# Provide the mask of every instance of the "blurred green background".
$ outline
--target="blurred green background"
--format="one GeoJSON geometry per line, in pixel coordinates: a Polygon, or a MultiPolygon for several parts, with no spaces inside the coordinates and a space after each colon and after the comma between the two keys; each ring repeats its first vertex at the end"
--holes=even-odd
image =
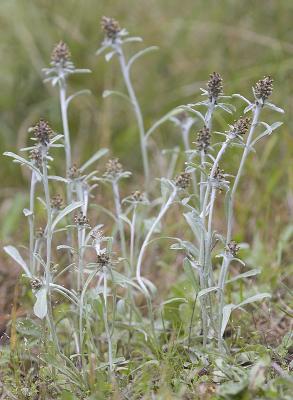
{"type": "MultiPolygon", "coordinates": [[[[114,154],[122,159],[128,169],[140,172],[139,142],[134,119],[127,105],[117,98],[102,99],[104,89],[124,89],[116,60],[106,63],[103,57],[96,57],[95,52],[101,43],[100,18],[104,15],[115,17],[133,35],[143,36],[145,46],[158,45],[160,50],[145,56],[133,68],[133,79],[144,114],[147,127],[174,106],[199,100],[199,91],[212,71],[220,72],[224,79],[224,89],[227,94],[239,93],[252,98],[251,88],[255,81],[270,73],[275,80],[272,101],[286,110],[285,116],[265,111],[262,118],[269,122],[280,120],[285,122],[275,135],[258,145],[258,155],[251,155],[246,170],[246,177],[242,182],[238,203],[238,221],[243,239],[257,242],[264,249],[268,259],[292,217],[293,207],[292,187],[293,177],[292,158],[293,152],[292,127],[293,85],[293,0],[118,0],[1,0],[1,20],[0,105],[1,109],[0,134],[0,153],[6,150],[15,151],[28,143],[27,129],[40,117],[48,119],[55,130],[61,132],[57,90],[43,83],[41,70],[49,64],[52,47],[61,39],[68,43],[76,67],[92,69],[92,74],[70,78],[69,93],[82,89],[91,89],[93,95],[79,97],[73,101],[69,111],[71,132],[73,137],[75,160],[81,162],[100,146],[109,146],[114,154]]],[[[1,205],[0,210],[1,238],[6,244],[19,230],[19,222],[27,197],[27,174],[3,156],[0,171],[1,187],[1,205]]],[[[159,147],[166,148],[182,142],[173,125],[167,122],[156,134],[155,140],[159,147]]],[[[223,114],[219,112],[216,123],[218,129],[225,128],[223,114]]],[[[226,161],[232,169],[238,154],[226,161]]],[[[128,47],[130,52],[142,47],[141,43],[128,47]]],[[[62,157],[58,161],[61,167],[62,157]]]]}

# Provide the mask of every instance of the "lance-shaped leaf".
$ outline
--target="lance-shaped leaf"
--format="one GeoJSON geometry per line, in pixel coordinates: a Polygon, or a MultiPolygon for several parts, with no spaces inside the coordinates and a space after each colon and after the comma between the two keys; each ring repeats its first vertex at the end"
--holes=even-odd
{"type": "Polygon", "coordinates": [[[173,116],[178,114],[184,110],[184,107],[177,107],[166,114],[162,117],[146,132],[145,136],[145,140],[147,140],[150,135],[162,124],[173,116]]]}
{"type": "Polygon", "coordinates": [[[139,58],[143,55],[152,51],[157,50],[160,48],[156,46],[151,46],[149,47],[144,49],[140,51],[139,51],[131,57],[127,65],[127,68],[130,69],[133,63],[139,58]]]}
{"type": "Polygon", "coordinates": [[[226,281],[226,284],[234,282],[240,279],[251,277],[256,275],[260,274],[261,270],[259,269],[253,269],[238,275],[234,277],[229,280],[226,281]]]}
{"type": "Polygon", "coordinates": [[[86,169],[92,164],[98,160],[106,154],[107,154],[109,150],[107,148],[103,148],[101,149],[100,149],[87,161],[80,167],[80,171],[82,172],[86,169]]]}
{"type": "Polygon", "coordinates": [[[34,313],[38,318],[43,319],[47,314],[47,292],[45,287],[41,287],[35,294],[36,298],[37,299],[34,305],[34,313]]]}
{"type": "Polygon", "coordinates": [[[234,307],[234,304],[229,304],[225,306],[224,305],[223,312],[222,320],[221,331],[221,337],[222,337],[224,333],[231,315],[232,311],[234,307]]]}
{"type": "Polygon", "coordinates": [[[18,250],[13,246],[9,245],[4,247],[4,251],[15,261],[21,266],[25,273],[29,278],[32,278],[32,274],[30,272],[28,267],[26,263],[23,259],[18,250]]]}
{"type": "Polygon", "coordinates": [[[260,293],[255,295],[248,298],[242,302],[237,305],[233,304],[229,304],[225,306],[224,305],[222,319],[221,331],[221,335],[222,337],[224,333],[227,325],[229,321],[230,316],[233,310],[240,308],[241,308],[245,305],[250,304],[254,302],[263,300],[265,298],[269,298],[272,296],[268,293],[260,293]]]}
{"type": "Polygon", "coordinates": [[[119,91],[113,90],[105,90],[102,95],[104,99],[105,98],[106,98],[113,95],[116,96],[120,97],[132,104],[132,103],[129,97],[125,94],[119,91]]]}
{"type": "Polygon", "coordinates": [[[28,166],[31,170],[35,172],[38,177],[39,178],[43,177],[42,176],[40,172],[32,163],[16,154],[12,152],[6,152],[2,154],[4,155],[13,158],[13,161],[22,164],[20,165],[24,165],[28,166]]]}
{"type": "Polygon", "coordinates": [[[55,228],[58,223],[67,215],[76,209],[82,206],[83,204],[83,202],[79,201],[81,202],[73,202],[73,203],[69,205],[59,213],[55,219],[52,224],[52,230],[54,231],[55,228]]]}
{"type": "Polygon", "coordinates": [[[203,289],[198,293],[198,298],[199,298],[206,295],[211,292],[216,291],[220,288],[217,286],[213,286],[215,287],[211,287],[203,289]]]}

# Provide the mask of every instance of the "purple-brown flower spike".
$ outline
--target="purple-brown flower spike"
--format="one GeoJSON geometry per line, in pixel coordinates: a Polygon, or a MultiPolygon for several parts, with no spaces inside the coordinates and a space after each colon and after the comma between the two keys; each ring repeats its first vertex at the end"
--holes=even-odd
{"type": "Polygon", "coordinates": [[[207,89],[210,101],[214,101],[216,103],[219,96],[223,94],[223,80],[220,74],[216,72],[212,72],[214,73],[210,74],[210,78],[208,82],[207,83],[207,89]]]}

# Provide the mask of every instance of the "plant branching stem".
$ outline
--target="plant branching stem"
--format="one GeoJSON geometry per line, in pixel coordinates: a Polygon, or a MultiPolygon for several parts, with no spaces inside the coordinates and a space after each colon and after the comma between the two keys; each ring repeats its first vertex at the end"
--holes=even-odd
{"type": "Polygon", "coordinates": [[[109,327],[108,316],[108,312],[107,291],[107,267],[103,267],[103,300],[104,304],[103,309],[103,317],[104,321],[105,329],[108,345],[108,354],[109,368],[110,374],[114,371],[113,357],[112,340],[110,331],[109,327]]]}
{"type": "MultiPolygon", "coordinates": [[[[66,83],[64,82],[60,84],[60,89],[59,93],[60,97],[60,103],[62,122],[63,128],[64,140],[66,168],[66,176],[68,176],[68,172],[70,168],[72,165],[72,156],[71,151],[70,134],[69,129],[67,109],[66,96],[66,83]]],[[[71,205],[72,199],[72,189],[70,184],[68,184],[67,187],[67,203],[71,205]]]]}
{"type": "MultiPolygon", "coordinates": [[[[229,201],[228,209],[227,226],[226,245],[230,242],[232,237],[233,223],[233,217],[235,194],[241,177],[243,172],[245,162],[250,151],[250,147],[256,127],[258,123],[261,110],[261,105],[256,105],[254,109],[253,118],[252,122],[248,136],[242,156],[237,174],[235,178],[233,186],[231,191],[231,195],[229,201]]],[[[223,319],[224,299],[224,293],[225,289],[226,279],[228,272],[230,263],[230,259],[226,257],[223,258],[219,280],[219,306],[218,321],[218,346],[220,351],[224,350],[221,333],[221,328],[223,319]]]]}
{"type": "Polygon", "coordinates": [[[30,242],[29,246],[30,254],[30,269],[33,275],[35,274],[35,262],[34,251],[35,243],[34,236],[35,236],[34,232],[35,214],[34,216],[35,209],[34,211],[35,188],[37,180],[36,181],[36,176],[34,171],[32,171],[31,179],[30,192],[30,212],[32,213],[29,217],[29,237],[30,242]]]}
{"type": "Polygon", "coordinates": [[[47,169],[47,147],[42,146],[42,162],[43,182],[45,198],[47,213],[47,228],[46,237],[47,235],[46,244],[46,260],[45,277],[45,281],[47,296],[48,316],[48,320],[51,333],[54,342],[57,350],[60,352],[58,340],[56,332],[52,313],[51,300],[51,291],[50,284],[52,280],[51,275],[51,258],[52,236],[53,235],[52,228],[52,213],[50,196],[47,169]]]}
{"type": "Polygon", "coordinates": [[[141,276],[141,268],[144,255],[147,246],[154,231],[156,227],[163,217],[176,197],[177,192],[177,188],[175,186],[174,188],[166,203],[163,205],[157,217],[153,223],[147,234],[141,247],[140,252],[138,258],[136,270],[136,277],[137,281],[141,287],[146,297],[150,296],[141,276]]]}
{"type": "Polygon", "coordinates": [[[112,185],[113,195],[114,199],[115,209],[118,227],[121,244],[121,249],[123,258],[127,260],[126,242],[123,222],[121,218],[122,212],[120,194],[117,180],[113,180],[112,185]]]}

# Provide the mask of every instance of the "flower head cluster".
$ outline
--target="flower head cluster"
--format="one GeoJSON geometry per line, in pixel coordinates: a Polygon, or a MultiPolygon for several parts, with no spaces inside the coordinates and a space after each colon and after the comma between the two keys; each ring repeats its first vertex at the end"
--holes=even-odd
{"type": "Polygon", "coordinates": [[[80,178],[81,174],[81,172],[79,168],[78,168],[76,164],[73,164],[69,169],[67,172],[68,178],[72,180],[74,180],[80,178]]]}
{"type": "Polygon", "coordinates": [[[234,122],[231,133],[235,136],[241,136],[246,134],[247,133],[251,123],[251,119],[249,118],[245,118],[241,117],[241,118],[234,122]]]}
{"type": "Polygon", "coordinates": [[[71,54],[67,44],[65,42],[61,41],[53,48],[53,50],[51,54],[51,64],[57,67],[64,68],[70,66],[72,66],[71,58],[71,54]]]}
{"type": "Polygon", "coordinates": [[[106,248],[102,248],[101,243],[106,240],[105,239],[103,233],[100,229],[94,229],[90,234],[90,236],[92,240],[92,244],[96,251],[97,256],[104,254],[106,252],[106,248]]]}
{"type": "Polygon", "coordinates": [[[115,50],[116,53],[118,49],[118,48],[122,43],[123,45],[123,37],[127,36],[128,34],[127,30],[123,28],[121,28],[118,22],[113,18],[112,18],[104,16],[101,19],[101,27],[104,34],[104,39],[102,43],[102,45],[98,50],[96,54],[100,54],[105,50],[110,48],[115,50]]]}
{"type": "Polygon", "coordinates": [[[223,84],[222,86],[223,80],[220,74],[216,72],[212,72],[214,73],[210,74],[210,78],[208,82],[207,83],[207,90],[209,98],[210,101],[214,101],[216,103],[219,96],[223,94],[223,84]]]}
{"type": "Polygon", "coordinates": [[[119,23],[113,18],[103,16],[101,20],[101,24],[102,30],[105,34],[106,38],[111,40],[114,41],[119,35],[121,31],[121,29],[119,23]]]}
{"type": "Polygon", "coordinates": [[[36,124],[36,125],[32,127],[29,131],[33,132],[34,135],[39,144],[46,146],[50,143],[50,139],[53,135],[53,131],[48,122],[42,119],[40,119],[36,124]]]}
{"type": "Polygon", "coordinates": [[[123,203],[130,203],[135,205],[142,204],[149,204],[149,202],[147,197],[145,193],[138,190],[137,190],[133,192],[132,191],[131,195],[123,199],[123,203]]]}
{"type": "Polygon", "coordinates": [[[30,281],[30,282],[32,289],[37,290],[38,290],[43,286],[42,282],[39,278],[35,278],[30,281]]]}
{"type": "Polygon", "coordinates": [[[63,199],[60,194],[56,194],[58,195],[53,196],[51,200],[51,207],[56,210],[60,210],[63,206],[63,199]]]}
{"type": "Polygon", "coordinates": [[[229,242],[225,248],[225,251],[227,255],[234,257],[236,257],[239,250],[240,250],[240,246],[233,240],[229,242]]]}
{"type": "Polygon", "coordinates": [[[42,152],[40,146],[36,146],[30,151],[29,155],[29,159],[32,160],[32,161],[37,168],[41,168],[42,164],[42,152]]]}
{"type": "Polygon", "coordinates": [[[103,176],[106,180],[112,181],[116,181],[120,179],[121,178],[130,176],[130,172],[124,171],[123,167],[118,158],[114,158],[107,161],[106,166],[106,170],[103,176]]]}
{"type": "Polygon", "coordinates": [[[101,253],[97,255],[97,261],[96,261],[99,268],[106,267],[112,266],[111,265],[112,263],[111,256],[110,254],[105,252],[106,253],[101,253]]]}
{"type": "Polygon", "coordinates": [[[268,98],[269,98],[272,93],[273,89],[273,79],[269,76],[267,76],[257,82],[253,88],[254,95],[256,100],[258,101],[262,101],[263,104],[268,98]]]}
{"type": "Polygon", "coordinates": [[[196,146],[199,151],[204,151],[206,154],[210,145],[211,137],[210,130],[205,125],[198,133],[196,143],[195,141],[196,146]]]}
{"type": "Polygon", "coordinates": [[[88,227],[89,225],[89,221],[86,215],[85,216],[81,210],[78,215],[77,213],[74,217],[74,221],[78,227],[88,227]]]}
{"type": "Polygon", "coordinates": [[[183,172],[175,178],[174,183],[175,181],[175,186],[179,189],[185,190],[186,189],[187,189],[190,184],[191,180],[191,174],[186,172],[183,172]]]}
{"type": "Polygon", "coordinates": [[[92,71],[85,69],[77,69],[73,63],[71,58],[71,54],[67,44],[62,41],[55,45],[51,54],[51,60],[49,68],[44,68],[43,71],[47,78],[43,82],[50,82],[54,87],[58,82],[62,86],[64,85],[68,76],[69,75],[77,73],[88,73],[92,71]]]}
{"type": "Polygon", "coordinates": [[[227,189],[229,188],[228,183],[229,185],[229,181],[226,180],[227,173],[226,175],[224,172],[225,171],[218,166],[217,166],[211,177],[211,181],[213,186],[221,191],[223,188],[227,189]]]}

